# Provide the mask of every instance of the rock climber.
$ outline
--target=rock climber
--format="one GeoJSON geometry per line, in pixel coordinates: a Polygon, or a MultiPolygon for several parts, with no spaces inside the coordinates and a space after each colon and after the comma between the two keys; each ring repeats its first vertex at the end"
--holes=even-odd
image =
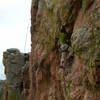
{"type": "Polygon", "coordinates": [[[66,31],[64,27],[61,27],[61,28],[60,32],[61,30],[60,36],[59,40],[60,38],[60,49],[61,55],[60,68],[64,68],[64,64],[66,55],[66,51],[68,48],[67,41],[68,43],[67,38],[67,34],[65,33],[66,31]]]}
{"type": "Polygon", "coordinates": [[[66,30],[64,26],[62,26],[60,32],[61,30],[60,36],[59,40],[60,38],[60,47],[61,57],[60,64],[60,68],[64,68],[65,66],[65,59],[68,57],[66,56],[70,57],[70,52],[68,56],[66,51],[67,51],[71,52],[69,51],[70,45],[70,40],[69,42],[70,38],[69,37],[70,33],[68,32],[66,32],[66,30]]]}

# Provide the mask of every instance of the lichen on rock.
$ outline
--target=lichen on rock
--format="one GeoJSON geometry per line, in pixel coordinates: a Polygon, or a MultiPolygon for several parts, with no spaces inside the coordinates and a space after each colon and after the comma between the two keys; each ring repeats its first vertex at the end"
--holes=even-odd
{"type": "Polygon", "coordinates": [[[23,83],[22,76],[22,67],[25,65],[26,61],[29,61],[29,57],[27,53],[27,55],[23,53],[22,53],[17,49],[13,48],[15,49],[11,48],[13,49],[7,49],[7,51],[3,53],[3,62],[5,67],[5,71],[6,77],[7,78],[6,83],[8,94],[8,100],[22,100],[23,83]]]}

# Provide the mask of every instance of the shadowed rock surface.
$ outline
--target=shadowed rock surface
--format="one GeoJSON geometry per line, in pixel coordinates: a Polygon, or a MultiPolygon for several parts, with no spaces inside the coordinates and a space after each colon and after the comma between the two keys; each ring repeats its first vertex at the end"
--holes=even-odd
{"type": "Polygon", "coordinates": [[[4,96],[4,92],[5,82],[6,81],[0,80],[0,100],[3,100],[4,96]]]}

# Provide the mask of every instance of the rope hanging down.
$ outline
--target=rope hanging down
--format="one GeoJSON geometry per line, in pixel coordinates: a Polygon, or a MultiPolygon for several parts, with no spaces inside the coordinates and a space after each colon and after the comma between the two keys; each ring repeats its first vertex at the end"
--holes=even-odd
{"type": "Polygon", "coordinates": [[[26,34],[24,47],[24,52],[25,52],[27,41],[28,34],[29,32],[28,33],[29,26],[29,22],[28,24],[26,34]]]}
{"type": "MultiPolygon", "coordinates": [[[[28,26],[27,27],[25,40],[24,48],[23,49],[25,53],[27,43],[27,39],[28,35],[30,32],[30,25],[31,21],[30,23],[30,16],[32,15],[29,14],[28,18],[27,22],[28,20],[28,26]]],[[[31,0],[29,0],[27,3],[27,0],[25,0],[26,12],[28,9],[30,13],[31,7],[31,0]],[[29,3],[30,1],[30,6],[28,5],[29,3]]]]}

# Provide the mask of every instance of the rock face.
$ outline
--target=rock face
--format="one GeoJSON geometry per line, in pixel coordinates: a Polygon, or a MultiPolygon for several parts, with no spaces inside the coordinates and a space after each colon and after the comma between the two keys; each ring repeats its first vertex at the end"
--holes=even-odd
{"type": "Polygon", "coordinates": [[[100,100],[100,0],[32,0],[31,13],[31,51],[30,56],[27,54],[20,53],[20,51],[15,49],[8,49],[5,53],[4,51],[3,60],[5,67],[5,71],[7,79],[5,89],[5,97],[8,98],[4,100],[100,100]]]}
{"type": "MultiPolygon", "coordinates": [[[[29,69],[25,69],[26,65],[25,65],[28,60],[29,63],[29,55],[27,54],[20,53],[20,51],[16,49],[7,49],[7,51],[3,53],[3,62],[5,66],[5,70],[6,78],[7,79],[6,82],[7,93],[6,94],[8,95],[6,95],[8,99],[6,100],[23,100],[24,95],[22,93],[25,87],[24,86],[23,81],[24,83],[23,77],[24,77],[22,73],[22,70],[24,74],[24,69],[27,74],[28,72],[27,70],[29,69]]],[[[28,65],[27,65],[28,67],[30,66],[28,65]]]]}
{"type": "Polygon", "coordinates": [[[4,98],[4,93],[5,81],[1,80],[0,81],[0,100],[3,100],[4,98]]]}
{"type": "Polygon", "coordinates": [[[100,80],[100,67],[100,33],[100,5],[99,0],[32,0],[31,17],[31,34],[32,46],[30,60],[30,87],[29,100],[82,100],[100,100],[99,92],[100,80]],[[68,47],[64,53],[60,52],[59,51],[60,46],[63,46],[60,43],[64,42],[65,44],[64,40],[68,42],[66,42],[68,46],[68,47]],[[66,34],[66,37],[65,37],[62,42],[62,38],[60,35],[61,33],[66,34]],[[60,67],[60,61],[63,61],[63,68],[60,67]]]}

